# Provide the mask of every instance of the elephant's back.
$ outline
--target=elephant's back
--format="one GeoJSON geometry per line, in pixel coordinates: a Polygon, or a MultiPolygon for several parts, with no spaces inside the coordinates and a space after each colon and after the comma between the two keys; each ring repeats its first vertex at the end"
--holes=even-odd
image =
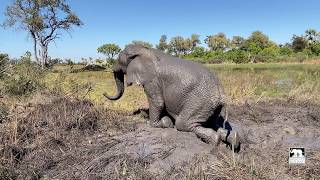
{"type": "Polygon", "coordinates": [[[192,102],[195,106],[198,102],[200,107],[203,102],[204,103],[210,106],[211,102],[221,101],[224,95],[219,81],[217,76],[212,72],[201,64],[194,62],[177,58],[172,58],[170,59],[166,59],[166,61],[161,63],[162,64],[160,67],[162,84],[165,101],[169,102],[168,107],[169,111],[172,110],[173,114],[179,114],[180,110],[181,110],[187,102],[192,102]]]}
{"type": "Polygon", "coordinates": [[[195,85],[199,86],[200,85],[205,86],[203,87],[211,88],[216,87],[220,85],[219,80],[217,75],[201,64],[196,62],[182,59],[170,56],[160,59],[159,66],[159,73],[162,77],[162,78],[166,83],[173,84],[177,84],[177,83],[183,86],[191,87],[195,85]]]}

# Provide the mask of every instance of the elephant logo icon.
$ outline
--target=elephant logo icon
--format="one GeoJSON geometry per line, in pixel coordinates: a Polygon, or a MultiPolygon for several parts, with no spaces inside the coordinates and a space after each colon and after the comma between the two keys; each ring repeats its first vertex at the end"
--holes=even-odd
{"type": "Polygon", "coordinates": [[[303,152],[302,149],[299,148],[299,149],[292,148],[290,151],[290,157],[296,158],[301,157],[303,156],[303,152]]]}
{"type": "Polygon", "coordinates": [[[305,149],[303,148],[290,148],[289,151],[289,164],[304,164],[305,162],[305,149]]]}

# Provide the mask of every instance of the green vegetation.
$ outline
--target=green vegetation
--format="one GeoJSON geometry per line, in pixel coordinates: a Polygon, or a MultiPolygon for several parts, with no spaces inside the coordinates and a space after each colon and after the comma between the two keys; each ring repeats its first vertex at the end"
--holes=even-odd
{"type": "Polygon", "coordinates": [[[107,64],[103,64],[103,61],[98,59],[96,60],[96,64],[103,65],[104,65],[110,68],[115,62],[115,56],[116,56],[120,53],[121,49],[118,45],[111,43],[109,44],[105,44],[99,47],[98,47],[97,51],[107,56],[106,63],[107,64]]]}
{"type": "Polygon", "coordinates": [[[248,64],[234,65],[208,65],[208,67],[216,72],[220,77],[226,92],[231,101],[240,101],[245,99],[252,98],[258,101],[262,98],[281,98],[299,101],[306,101],[316,103],[320,102],[318,94],[320,90],[320,65],[302,64],[248,64]]]}
{"type": "MultiPolygon", "coordinates": [[[[281,98],[299,101],[306,101],[316,103],[320,102],[320,98],[318,97],[318,93],[320,90],[320,65],[302,64],[273,64],[217,64],[207,65],[208,68],[217,73],[221,80],[227,95],[231,103],[243,102],[247,99],[253,99],[257,101],[268,98],[281,98]]],[[[110,101],[105,99],[102,94],[105,92],[112,94],[116,93],[116,89],[112,73],[107,71],[101,71],[97,72],[80,72],[76,74],[60,73],[50,73],[46,76],[48,87],[57,87],[56,83],[62,85],[65,92],[72,95],[72,89],[69,83],[82,84],[90,83],[91,91],[86,96],[98,104],[104,105],[113,109],[121,109],[131,112],[148,106],[146,98],[142,88],[138,86],[131,86],[125,89],[125,93],[121,99],[117,101],[110,101]],[[60,76],[65,76],[64,80],[59,80],[60,76]]],[[[60,66],[55,69],[64,68],[61,72],[68,72],[65,66],[60,66]]]]}
{"type": "Polygon", "coordinates": [[[103,54],[107,56],[107,60],[115,59],[113,58],[120,53],[121,49],[118,45],[114,44],[105,44],[101,46],[97,49],[98,52],[103,54]]]}
{"type": "MultiPolygon", "coordinates": [[[[154,46],[160,50],[171,55],[207,64],[232,63],[240,64],[241,63],[267,63],[290,62],[302,62],[308,60],[319,59],[320,53],[320,33],[313,29],[306,30],[304,35],[296,36],[298,35],[293,35],[291,42],[283,44],[277,44],[269,39],[267,35],[260,31],[255,31],[247,38],[239,36],[233,36],[230,40],[223,32],[212,35],[210,35],[205,38],[202,44],[200,40],[200,35],[196,34],[192,34],[188,39],[181,36],[172,37],[168,43],[168,39],[166,35],[161,35],[159,43],[154,46]]],[[[98,52],[105,54],[112,60],[120,51],[120,48],[115,44],[105,44],[98,48],[98,52]]],[[[153,44],[143,41],[133,41],[129,44],[140,44],[151,49],[153,44]]]]}
{"type": "Polygon", "coordinates": [[[42,88],[44,84],[43,83],[41,78],[38,78],[45,74],[45,71],[42,71],[37,64],[31,61],[31,53],[26,51],[26,54],[22,56],[19,61],[15,64],[9,61],[9,58],[5,55],[0,55],[1,59],[1,65],[0,70],[1,74],[0,81],[1,90],[1,94],[8,94],[14,96],[26,96],[37,90],[42,88]]]}
{"type": "Polygon", "coordinates": [[[154,46],[150,43],[145,41],[137,40],[135,40],[131,42],[131,44],[138,45],[143,45],[143,46],[148,48],[152,48],[154,46]]]}
{"type": "MultiPolygon", "coordinates": [[[[294,35],[291,42],[284,45],[278,45],[270,40],[268,36],[259,31],[255,31],[246,39],[240,36],[233,36],[231,40],[227,38],[224,33],[220,33],[208,36],[204,41],[207,45],[209,49],[202,47],[195,47],[188,53],[184,53],[181,57],[188,59],[197,61],[203,63],[249,63],[247,62],[256,63],[295,62],[302,62],[308,59],[318,59],[320,48],[320,33],[313,29],[306,30],[305,35],[298,36],[294,35]]],[[[184,42],[184,38],[178,38],[179,43],[170,43],[172,47],[184,42]]],[[[172,39],[177,40],[174,36],[172,39]]]]}

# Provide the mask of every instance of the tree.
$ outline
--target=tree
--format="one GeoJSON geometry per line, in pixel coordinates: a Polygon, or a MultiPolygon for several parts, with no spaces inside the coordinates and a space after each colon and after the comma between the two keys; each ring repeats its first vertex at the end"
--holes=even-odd
{"type": "Polygon", "coordinates": [[[166,35],[162,35],[160,38],[159,43],[160,44],[156,45],[156,48],[164,52],[168,49],[167,38],[167,36],[166,35]]]}
{"type": "Polygon", "coordinates": [[[134,42],[133,40],[131,44],[138,45],[142,45],[147,48],[152,48],[153,46],[151,43],[143,41],[138,40],[134,40],[134,42]]]}
{"type": "Polygon", "coordinates": [[[305,37],[308,42],[309,43],[311,44],[319,41],[320,39],[320,33],[318,32],[314,29],[309,29],[305,31],[305,37]]]}
{"type": "Polygon", "coordinates": [[[234,49],[240,49],[243,45],[245,39],[243,37],[239,36],[233,36],[232,40],[231,41],[231,48],[234,49]]]}
{"type": "Polygon", "coordinates": [[[305,37],[301,36],[293,35],[292,40],[292,47],[295,52],[300,52],[304,50],[306,48],[307,44],[307,39],[306,41],[305,37]]]}
{"type": "Polygon", "coordinates": [[[306,47],[311,53],[312,54],[316,55],[318,56],[320,52],[320,33],[318,32],[314,29],[309,29],[305,31],[305,35],[304,35],[306,42],[306,47]]]}
{"type": "Polygon", "coordinates": [[[180,56],[182,54],[186,54],[190,51],[192,47],[192,43],[191,39],[184,39],[184,38],[180,36],[176,36],[176,37],[171,38],[169,45],[169,53],[173,54],[177,56],[180,56]]]}
{"type": "Polygon", "coordinates": [[[205,42],[211,50],[215,51],[217,50],[221,50],[223,51],[227,49],[229,45],[229,40],[227,39],[225,34],[223,33],[217,33],[219,34],[209,36],[204,40],[205,42]]]}
{"type": "Polygon", "coordinates": [[[182,53],[183,49],[183,44],[184,40],[183,37],[179,36],[175,36],[177,37],[172,37],[169,43],[169,53],[175,55],[175,56],[179,56],[182,53]]]}
{"type": "Polygon", "coordinates": [[[98,52],[103,54],[106,55],[108,60],[114,59],[114,57],[120,53],[121,49],[118,45],[114,44],[105,44],[101,46],[97,49],[98,52]]]}
{"type": "Polygon", "coordinates": [[[200,38],[199,40],[200,35],[196,34],[192,34],[191,37],[192,49],[193,49],[199,44],[201,44],[200,38]]]}
{"type": "Polygon", "coordinates": [[[68,59],[65,59],[66,64],[71,66],[75,64],[74,63],[70,58],[66,58],[68,59]]]}
{"type": "Polygon", "coordinates": [[[269,37],[261,32],[262,31],[253,31],[251,35],[244,43],[245,48],[249,48],[250,45],[254,44],[254,46],[258,46],[256,47],[261,49],[261,50],[271,45],[272,43],[269,39],[269,37]]]}
{"type": "Polygon", "coordinates": [[[54,41],[61,36],[61,30],[69,31],[73,26],[80,26],[83,24],[76,14],[72,12],[68,4],[63,0],[14,0],[13,4],[7,7],[5,14],[7,18],[3,24],[4,27],[15,27],[22,30],[26,31],[33,38],[34,54],[35,58],[38,63],[43,68],[48,65],[48,47],[50,43],[54,41]],[[40,56],[40,60],[38,57],[38,52],[40,56]],[[37,49],[39,45],[40,49],[37,49]]]}

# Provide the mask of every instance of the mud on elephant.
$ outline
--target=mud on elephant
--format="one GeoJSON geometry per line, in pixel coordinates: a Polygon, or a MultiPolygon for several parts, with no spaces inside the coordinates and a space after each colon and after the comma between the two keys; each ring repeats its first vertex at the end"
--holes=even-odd
{"type": "Polygon", "coordinates": [[[208,143],[218,145],[221,141],[235,148],[236,151],[240,149],[240,142],[237,133],[232,130],[230,125],[227,129],[225,124],[229,125],[227,121],[226,106],[224,92],[217,76],[199,63],[194,62],[174,57],[154,49],[150,49],[140,45],[128,45],[120,54],[117,64],[113,68],[114,77],[117,87],[117,94],[113,96],[104,95],[111,100],[117,100],[124,94],[124,75],[126,75],[127,83],[127,87],[135,83],[142,85],[147,96],[149,108],[150,125],[154,127],[168,128],[174,126],[181,131],[193,132],[200,138],[208,143]]]}

